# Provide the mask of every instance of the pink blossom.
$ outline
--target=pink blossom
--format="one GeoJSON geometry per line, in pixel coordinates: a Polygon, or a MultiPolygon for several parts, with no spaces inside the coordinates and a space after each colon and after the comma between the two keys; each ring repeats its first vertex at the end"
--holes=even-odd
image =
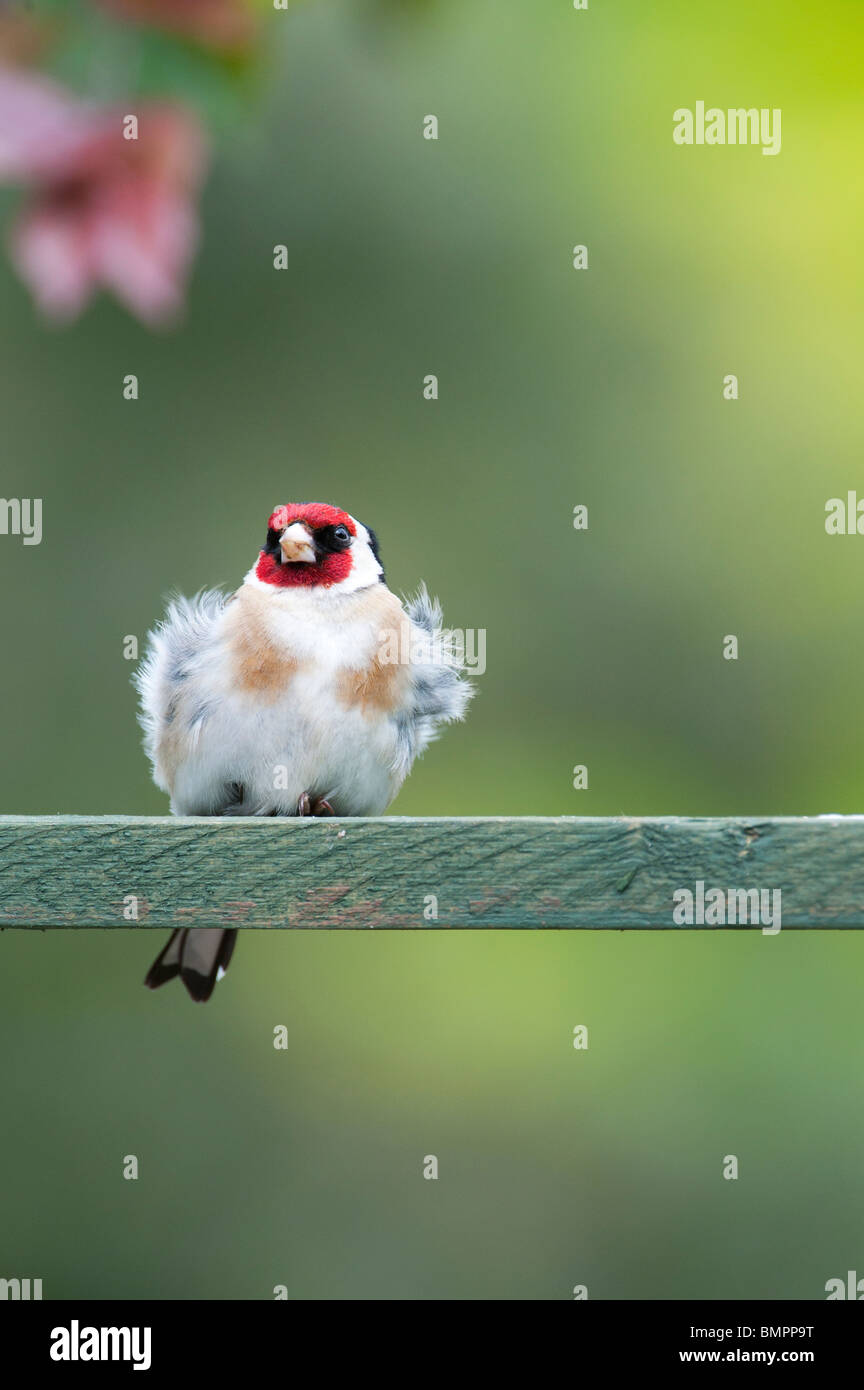
{"type": "Polygon", "coordinates": [[[153,325],[172,320],[182,306],[185,276],[198,239],[196,197],[206,162],[204,135],[195,117],[181,107],[136,102],[130,112],[87,104],[43,77],[0,66],[0,181],[24,183],[30,195],[11,232],[10,250],[14,265],[44,313],[54,319],[77,317],[97,287],[109,288],[136,316],[153,325]],[[134,114],[138,122],[138,139],[124,138],[124,115],[134,114]]]}

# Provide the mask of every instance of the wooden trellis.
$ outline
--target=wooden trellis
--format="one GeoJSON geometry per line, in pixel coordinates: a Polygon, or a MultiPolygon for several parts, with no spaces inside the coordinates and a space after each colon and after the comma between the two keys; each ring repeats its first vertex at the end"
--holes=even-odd
{"type": "Polygon", "coordinates": [[[534,817],[326,819],[238,819],[151,817],[0,816],[0,926],[24,928],[230,926],[256,928],[375,929],[690,929],[672,920],[677,890],[781,890],[783,928],[864,928],[864,817],[770,818],[606,818],[534,817]]]}

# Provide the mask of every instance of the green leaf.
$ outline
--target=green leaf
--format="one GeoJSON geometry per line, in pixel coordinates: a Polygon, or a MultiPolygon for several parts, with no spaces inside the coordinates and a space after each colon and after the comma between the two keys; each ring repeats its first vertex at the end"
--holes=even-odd
{"type": "Polygon", "coordinates": [[[192,42],[151,29],[120,22],[100,10],[74,2],[67,9],[47,68],[53,76],[83,97],[102,102],[123,103],[137,97],[178,101],[191,106],[217,133],[233,128],[251,107],[258,88],[256,55],[222,55],[200,48],[192,42]]]}

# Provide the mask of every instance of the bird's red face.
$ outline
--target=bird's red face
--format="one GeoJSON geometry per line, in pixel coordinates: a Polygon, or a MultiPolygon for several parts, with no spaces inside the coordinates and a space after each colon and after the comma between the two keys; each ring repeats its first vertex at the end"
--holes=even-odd
{"type": "Polygon", "coordinates": [[[256,577],[265,583],[280,587],[301,586],[331,587],[343,583],[352,572],[354,564],[353,549],[357,542],[357,525],[350,515],[338,508],[325,504],[285,504],[276,508],[269,518],[267,538],[255,570],[256,577]]]}

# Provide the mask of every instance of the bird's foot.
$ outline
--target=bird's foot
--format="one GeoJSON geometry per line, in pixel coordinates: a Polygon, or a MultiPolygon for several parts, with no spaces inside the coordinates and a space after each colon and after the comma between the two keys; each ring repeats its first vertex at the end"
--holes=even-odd
{"type": "Polygon", "coordinates": [[[325,798],[317,798],[313,803],[308,792],[303,792],[297,801],[297,815],[303,817],[316,817],[333,815],[334,811],[330,803],[325,798]]]}

